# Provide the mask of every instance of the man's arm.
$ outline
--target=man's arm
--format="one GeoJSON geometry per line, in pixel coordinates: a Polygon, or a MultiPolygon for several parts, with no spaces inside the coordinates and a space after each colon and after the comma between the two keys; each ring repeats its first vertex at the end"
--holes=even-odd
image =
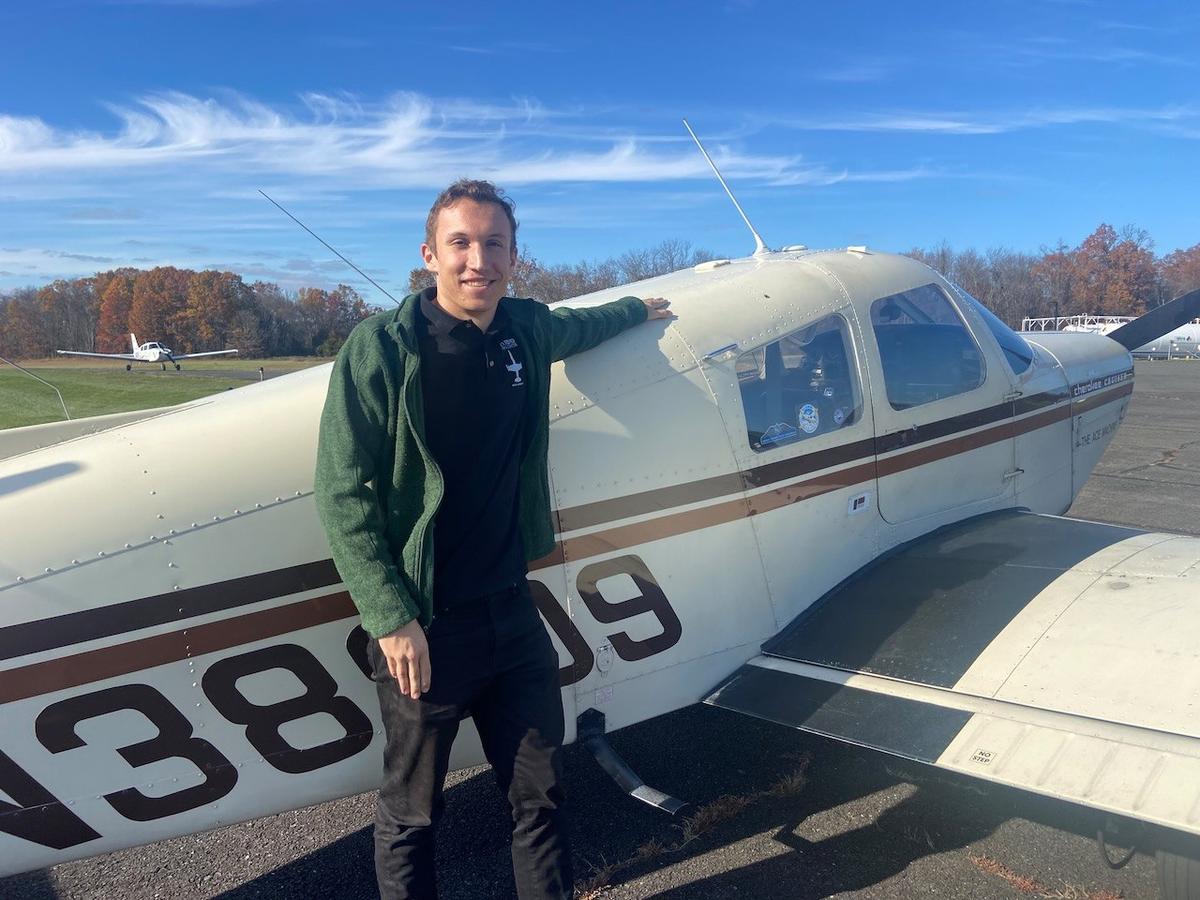
{"type": "Polygon", "coordinates": [[[378,640],[391,675],[397,679],[400,691],[415,700],[430,687],[431,673],[426,636],[417,618],[417,605],[405,587],[392,556],[373,485],[387,436],[387,417],[381,401],[388,396],[381,368],[362,351],[362,336],[351,336],[334,364],[320,426],[315,481],[316,504],[336,566],[360,614],[364,630],[378,640]],[[357,365],[362,370],[363,388],[355,378],[357,365]]]}
{"type": "Polygon", "coordinates": [[[627,329],[650,319],[667,318],[672,315],[667,309],[669,302],[660,298],[648,298],[644,300],[634,297],[626,297],[600,306],[583,309],[560,307],[551,311],[551,360],[557,361],[592,348],[627,329]]]}
{"type": "Polygon", "coordinates": [[[336,566],[360,613],[365,631],[376,638],[392,633],[417,617],[417,606],[400,575],[387,540],[385,524],[373,485],[387,438],[386,391],[381,372],[370,372],[372,361],[367,359],[360,376],[365,382],[361,388],[355,376],[355,364],[364,362],[361,349],[353,345],[353,335],[334,364],[320,426],[315,479],[315,501],[336,566]]]}

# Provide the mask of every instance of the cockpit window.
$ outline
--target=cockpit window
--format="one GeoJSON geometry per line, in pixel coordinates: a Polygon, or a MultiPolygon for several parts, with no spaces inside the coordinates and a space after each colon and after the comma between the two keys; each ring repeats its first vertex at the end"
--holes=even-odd
{"type": "Polygon", "coordinates": [[[773,343],[742,354],[737,361],[736,368],[751,449],[762,452],[846,427],[861,419],[861,398],[854,375],[852,347],[846,322],[840,315],[832,315],[773,343]]]}
{"type": "Polygon", "coordinates": [[[1003,351],[1007,362],[1015,374],[1020,375],[1032,364],[1034,354],[1030,345],[979,301],[959,286],[955,285],[957,291],[982,317],[1003,351]]]}
{"type": "Polygon", "coordinates": [[[935,284],[930,284],[876,300],[871,307],[871,321],[878,344],[888,399],[893,409],[902,410],[972,390],[984,383],[985,371],[981,353],[959,315],[943,292],[935,284]]]}

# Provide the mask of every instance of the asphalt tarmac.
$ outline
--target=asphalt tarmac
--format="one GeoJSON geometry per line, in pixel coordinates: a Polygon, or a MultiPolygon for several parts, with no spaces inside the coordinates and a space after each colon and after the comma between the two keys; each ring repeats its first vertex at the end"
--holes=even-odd
{"type": "MultiPolygon", "coordinates": [[[[879,755],[699,705],[618,732],[611,743],[648,783],[694,803],[704,814],[690,828],[624,796],[581,748],[568,748],[566,766],[580,894],[608,898],[984,898],[1042,897],[1145,900],[1157,897],[1154,858],[1140,852],[1119,872],[1106,869],[1099,857],[1090,816],[1005,788],[976,786],[926,768],[902,767],[879,755]]],[[[371,861],[372,795],[359,796],[0,881],[0,897],[27,900],[47,898],[370,898],[376,896],[371,861]]],[[[1157,530],[1200,534],[1200,362],[1137,362],[1134,395],[1125,421],[1069,515],[1157,530]]],[[[443,900],[513,897],[504,805],[486,768],[453,774],[437,856],[443,900]]]]}

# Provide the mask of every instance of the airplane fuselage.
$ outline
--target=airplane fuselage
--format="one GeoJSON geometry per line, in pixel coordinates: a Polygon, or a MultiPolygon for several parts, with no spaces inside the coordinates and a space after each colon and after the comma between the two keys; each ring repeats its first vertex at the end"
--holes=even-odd
{"type": "MultiPolygon", "coordinates": [[[[1066,510],[1119,425],[1133,387],[1130,354],[1103,335],[1044,334],[1002,348],[994,323],[944,279],[910,258],[854,251],[779,254],[699,267],[641,283],[633,291],[669,297],[679,320],[649,323],[554,367],[551,389],[550,485],[560,530],[555,553],[530,565],[532,590],[558,648],[569,741],[579,712],[597,707],[615,729],[695,702],[824,593],[881,554],[939,527],[986,512],[1017,507],[1058,514],[1066,510]]],[[[0,572],[0,688],[6,726],[0,741],[0,788],[20,809],[0,809],[0,871],[11,872],[224,824],[374,787],[383,737],[355,610],[334,569],[311,499],[316,435],[330,367],[323,366],[162,412],[151,419],[0,460],[0,515],[5,526],[0,572]],[[46,517],[46,508],[71,508],[70,517],[46,517]]],[[[478,741],[468,732],[455,745],[454,767],[482,762],[478,741]]],[[[570,302],[588,306],[619,295],[609,292],[570,302]]]]}

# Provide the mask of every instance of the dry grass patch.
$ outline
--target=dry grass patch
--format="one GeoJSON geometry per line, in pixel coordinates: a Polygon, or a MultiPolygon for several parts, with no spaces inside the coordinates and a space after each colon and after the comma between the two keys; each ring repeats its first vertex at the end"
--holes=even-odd
{"type": "Polygon", "coordinates": [[[718,825],[734,818],[759,800],[787,798],[799,794],[807,784],[806,771],[811,758],[807,753],[797,756],[797,766],[793,771],[783,776],[766,789],[743,795],[723,795],[702,806],[676,826],[680,831],[680,838],[676,843],[665,844],[654,837],[639,846],[627,860],[599,867],[589,864],[592,873],[578,887],[579,900],[597,900],[607,891],[614,875],[621,871],[662,856],[679,852],[683,847],[718,825]]]}
{"type": "Polygon", "coordinates": [[[598,867],[589,863],[591,871],[589,875],[577,888],[577,900],[596,900],[606,891],[610,884],[612,875],[620,866],[616,864],[608,864],[598,867]]]}
{"type": "Polygon", "coordinates": [[[723,795],[699,808],[693,815],[685,818],[681,827],[682,834],[681,841],[672,850],[678,849],[718,824],[733,818],[739,814],[754,802],[761,794],[751,795],[723,795]]]}
{"type": "Polygon", "coordinates": [[[1032,877],[1018,873],[994,858],[984,855],[968,854],[968,859],[982,872],[1000,878],[1022,893],[1047,900],[1121,900],[1123,894],[1105,889],[1092,890],[1080,886],[1065,884],[1060,889],[1049,889],[1032,877]]]}

